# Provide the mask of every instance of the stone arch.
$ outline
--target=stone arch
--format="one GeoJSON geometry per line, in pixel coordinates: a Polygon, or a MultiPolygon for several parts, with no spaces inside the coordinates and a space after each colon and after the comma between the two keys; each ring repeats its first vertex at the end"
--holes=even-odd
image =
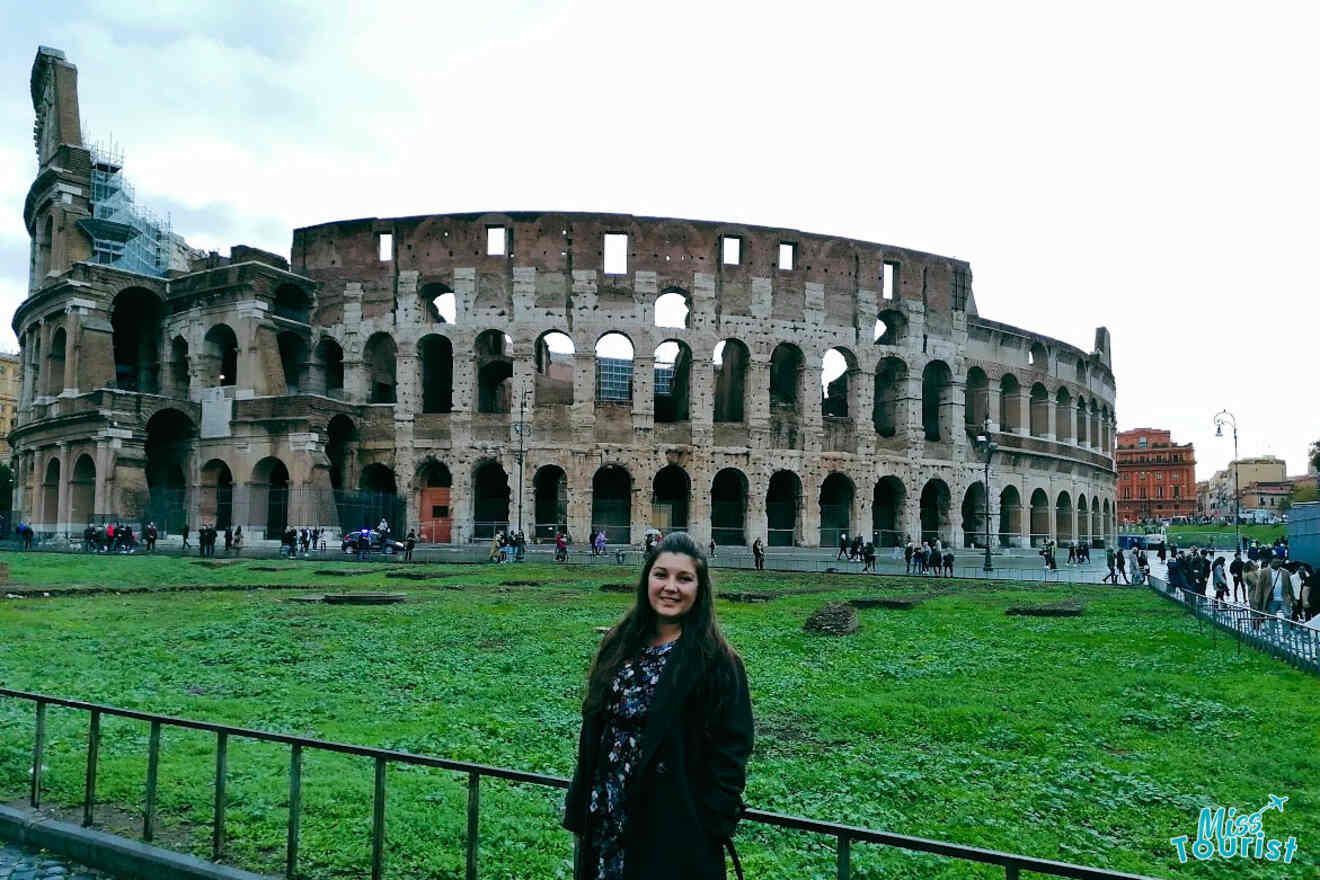
{"type": "Polygon", "coordinates": [[[984,370],[979,367],[972,367],[967,373],[965,401],[965,423],[967,427],[979,431],[989,416],[989,380],[984,370]]]}
{"type": "Polygon", "coordinates": [[[681,288],[668,287],[655,300],[653,310],[655,327],[686,329],[690,327],[691,301],[687,292],[681,288]]]}
{"type": "Polygon", "coordinates": [[[1076,539],[1079,544],[1090,545],[1090,533],[1089,510],[1086,495],[1079,493],[1077,499],[1076,505],[1077,517],[1077,535],[1076,539]]]}
{"type": "Polygon", "coordinates": [[[1008,485],[1000,492],[999,509],[999,544],[1004,547],[1018,547],[1024,545],[1021,496],[1016,486],[1008,485]]]}
{"type": "Polygon", "coordinates": [[[826,547],[836,546],[844,535],[851,540],[853,536],[853,510],[855,498],[855,488],[851,479],[842,473],[836,471],[830,473],[821,484],[818,501],[819,505],[820,545],[826,547]]]}
{"type": "Polygon", "coordinates": [[[478,463],[474,471],[473,486],[473,503],[474,537],[490,539],[498,532],[508,530],[511,493],[507,475],[500,463],[494,460],[488,459],[478,463]]]}
{"type": "Polygon", "coordinates": [[[999,421],[1001,430],[1007,432],[1021,431],[1021,385],[1013,374],[1004,374],[1000,381],[1000,404],[999,421]]]}
{"type": "Polygon", "coordinates": [[[333,490],[344,490],[350,483],[349,477],[352,473],[352,461],[356,451],[354,447],[359,438],[357,426],[349,416],[341,413],[331,418],[327,426],[327,443],[326,450],[330,465],[330,481],[333,490]]]}
{"type": "Polygon", "coordinates": [[[1040,488],[1033,491],[1030,500],[1030,530],[1029,539],[1031,547],[1042,546],[1050,539],[1050,505],[1047,493],[1044,489],[1040,488]]]}
{"type": "Polygon", "coordinates": [[[52,529],[57,528],[59,523],[59,499],[61,484],[61,464],[58,456],[52,456],[47,463],[45,471],[45,476],[42,486],[42,500],[41,519],[45,526],[52,529]]]}
{"type": "Polygon", "coordinates": [[[908,334],[908,322],[906,316],[900,311],[896,309],[885,309],[878,314],[873,337],[874,344],[895,346],[902,345],[908,334]]]}
{"type": "Polygon", "coordinates": [[[724,468],[716,474],[711,487],[711,523],[712,537],[718,545],[744,545],[748,543],[746,537],[746,514],[749,491],[748,479],[742,471],[736,468],[724,468]]]}
{"type": "Polygon", "coordinates": [[[630,402],[633,398],[633,376],[635,364],[635,348],[631,339],[625,334],[614,330],[599,336],[595,346],[595,400],[597,404],[618,404],[630,402]]]}
{"type": "Polygon", "coordinates": [[[365,527],[376,528],[382,518],[388,522],[392,536],[405,535],[405,510],[398,493],[398,483],[394,469],[381,462],[375,462],[363,468],[359,478],[358,493],[360,512],[358,518],[365,527]]]}
{"type": "Polygon", "coordinates": [[[213,382],[219,386],[233,386],[237,384],[238,362],[238,339],[232,328],[223,323],[218,323],[209,328],[203,339],[203,350],[206,384],[213,382]]]}
{"type": "Polygon", "coordinates": [[[75,463],[71,479],[70,506],[70,523],[74,526],[92,521],[94,514],[96,467],[91,455],[84,453],[78,457],[75,463]]]}
{"type": "Polygon", "coordinates": [[[937,442],[952,440],[950,427],[944,413],[952,398],[953,387],[951,370],[946,363],[939,360],[929,362],[923,371],[922,380],[922,412],[924,433],[926,441],[937,442]]]}
{"type": "Polygon", "coordinates": [[[198,527],[211,524],[220,531],[234,526],[233,511],[234,480],[231,468],[225,460],[220,458],[212,458],[200,469],[199,504],[198,510],[199,518],[198,527]]]}
{"type": "Polygon", "coordinates": [[[422,413],[451,413],[453,406],[453,347],[449,338],[440,334],[432,333],[424,336],[419,340],[418,349],[422,391],[422,413]]]}
{"type": "Polygon", "coordinates": [[[851,419],[859,409],[857,398],[859,366],[857,358],[851,350],[842,346],[836,346],[829,349],[822,360],[822,416],[851,419]],[[837,366],[837,358],[831,359],[831,353],[835,353],[843,362],[842,372],[826,383],[826,360],[834,360],[833,366],[837,366]]]}
{"type": "Polygon", "coordinates": [[[180,410],[166,407],[157,411],[147,420],[145,449],[146,463],[145,473],[149,497],[149,506],[142,519],[154,522],[161,531],[175,531],[186,521],[188,461],[193,451],[198,432],[191,419],[180,410]]]}
{"type": "Polygon", "coordinates": [[[800,349],[792,343],[782,342],[777,345],[771,355],[769,372],[770,432],[772,446],[776,448],[795,449],[802,447],[801,429],[802,421],[801,415],[805,394],[805,359],[800,349]]]}
{"type": "Polygon", "coordinates": [[[626,544],[631,542],[631,521],[632,477],[625,467],[615,464],[608,464],[598,469],[593,477],[592,486],[592,509],[591,516],[593,528],[605,531],[607,543],[626,544]]]}
{"type": "Polygon", "coordinates": [[[539,540],[552,540],[561,532],[568,535],[568,483],[566,474],[562,467],[552,464],[539,467],[532,480],[534,499],[534,539],[539,540]]]}
{"type": "Polygon", "coordinates": [[[1090,417],[1089,434],[1090,442],[1093,447],[1100,448],[1102,443],[1102,437],[1100,427],[1099,407],[1096,398],[1093,397],[1089,403],[1090,417]]]}
{"type": "Polygon", "coordinates": [[[286,330],[277,334],[277,343],[284,376],[285,390],[287,394],[298,394],[305,388],[309,349],[305,334],[286,330]]]}
{"type": "Polygon", "coordinates": [[[394,404],[397,400],[397,384],[396,371],[397,349],[393,338],[386,332],[377,332],[369,338],[363,350],[363,365],[366,375],[368,402],[374,404],[394,404]]]}
{"type": "Polygon", "coordinates": [[[989,540],[987,512],[987,497],[984,483],[978,480],[970,484],[965,492],[961,507],[963,537],[963,546],[967,548],[984,548],[989,540]]]}
{"type": "Polygon", "coordinates": [[[1056,510],[1056,532],[1057,540],[1061,542],[1074,541],[1073,518],[1073,509],[1071,497],[1067,491],[1062,491],[1057,495],[1056,510]]]}
{"type": "Polygon", "coordinates": [[[1091,513],[1090,534],[1093,545],[1103,546],[1105,537],[1101,517],[1101,503],[1093,496],[1091,500],[1091,513]]]}
{"type": "Polygon", "coordinates": [[[932,478],[924,485],[920,499],[920,508],[922,535],[922,540],[929,541],[939,540],[946,548],[951,542],[951,524],[950,519],[951,493],[948,486],[942,479],[932,478]]]}
{"type": "Polygon", "coordinates": [[[767,541],[768,546],[796,546],[802,542],[802,500],[803,494],[801,480],[795,472],[790,470],[777,470],[772,475],[767,487],[766,504],[768,530],[767,541]]]}
{"type": "Polygon", "coordinates": [[[265,538],[269,540],[281,538],[289,524],[290,474],[286,464],[277,456],[267,456],[258,461],[253,469],[250,482],[249,505],[248,515],[255,525],[263,529],[265,538]]]}
{"type": "Polygon", "coordinates": [[[653,480],[652,495],[652,520],[650,524],[667,534],[671,531],[687,531],[689,522],[689,513],[691,489],[691,479],[682,467],[676,464],[670,464],[657,472],[653,480]]]}
{"type": "Polygon", "coordinates": [[[658,424],[690,421],[690,383],[692,360],[692,351],[685,342],[670,339],[661,343],[654,351],[654,419],[658,424]]]}
{"type": "Polygon", "coordinates": [[[451,505],[452,475],[447,465],[429,456],[419,465],[415,479],[415,484],[418,495],[418,540],[429,543],[450,543],[452,539],[452,525],[453,519],[451,505]]]}
{"type": "Polygon", "coordinates": [[[189,346],[185,338],[181,335],[176,335],[171,342],[170,373],[170,389],[173,396],[184,399],[188,399],[190,395],[191,376],[189,346]]]}
{"type": "Polygon", "coordinates": [[[559,330],[547,330],[537,338],[534,348],[535,369],[534,406],[573,405],[576,367],[574,342],[569,335],[559,330]]]}
{"type": "Polygon", "coordinates": [[[1036,437],[1043,437],[1048,433],[1049,417],[1048,419],[1049,394],[1044,384],[1038,382],[1031,385],[1029,410],[1030,420],[1030,435],[1036,437]]]}
{"type": "Polygon", "coordinates": [[[115,387],[124,390],[155,394],[159,392],[159,371],[162,307],[160,298],[154,292],[138,287],[130,287],[120,292],[114,299],[111,309],[111,320],[115,366],[115,387]]]}
{"type": "Polygon", "coordinates": [[[1079,395],[1076,402],[1077,417],[1076,432],[1078,445],[1087,445],[1089,436],[1087,417],[1087,408],[1085,398],[1079,395]]]}
{"type": "Polygon", "coordinates": [[[714,347],[713,360],[715,367],[713,421],[739,423],[745,421],[745,384],[750,357],[747,347],[741,340],[731,337],[723,340],[714,347]]]}
{"type": "Polygon", "coordinates": [[[1048,351],[1044,345],[1039,341],[1035,341],[1030,346],[1027,353],[1027,361],[1030,366],[1037,370],[1044,370],[1048,369],[1048,351]]]}
{"type": "Polygon", "coordinates": [[[1071,442],[1073,433],[1072,428],[1073,414],[1071,397],[1066,387],[1060,387],[1055,396],[1055,407],[1056,439],[1060,442],[1071,442]]]}
{"type": "Polygon", "coordinates": [[[343,349],[335,339],[329,336],[324,336],[317,345],[315,359],[315,367],[319,383],[326,396],[337,399],[344,399],[344,356],[343,349]]]}
{"type": "Polygon", "coordinates": [[[877,546],[888,547],[900,546],[904,537],[900,529],[901,515],[905,501],[906,492],[903,483],[895,476],[890,475],[882,478],[876,482],[873,492],[872,519],[873,536],[877,546]]]}
{"type": "Polygon", "coordinates": [[[423,286],[419,292],[419,300],[423,308],[423,312],[431,323],[446,324],[456,324],[457,304],[456,297],[452,289],[443,283],[433,282],[423,286]]]}
{"type": "Polygon", "coordinates": [[[1079,358],[1076,363],[1076,380],[1079,385],[1086,385],[1088,378],[1088,372],[1085,360],[1079,358]]]}
{"type": "Polygon", "coordinates": [[[875,376],[873,422],[876,432],[882,437],[892,437],[896,435],[900,426],[906,425],[906,387],[908,379],[907,364],[900,358],[892,356],[883,359],[878,366],[875,376]]]}
{"type": "Polygon", "coordinates": [[[59,395],[63,390],[67,340],[67,335],[64,327],[58,327],[51,338],[50,348],[47,355],[46,384],[45,393],[52,396],[59,395]]]}

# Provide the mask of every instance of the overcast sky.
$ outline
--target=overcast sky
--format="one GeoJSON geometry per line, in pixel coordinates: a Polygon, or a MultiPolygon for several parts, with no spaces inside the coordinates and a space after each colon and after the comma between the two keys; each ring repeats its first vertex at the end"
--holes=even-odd
{"type": "Polygon", "coordinates": [[[26,290],[29,246],[21,209],[36,168],[28,74],[38,44],[61,48],[78,68],[84,129],[121,145],[140,203],[166,214],[192,245],[223,250],[242,242],[288,255],[293,228],[338,219],[497,210],[609,211],[783,226],[910,247],[969,260],[980,314],[1091,349],[1098,324],[1112,331],[1119,427],[1168,427],[1178,442],[1195,442],[1200,479],[1232,458],[1231,438],[1214,439],[1212,416],[1225,406],[1238,415],[1242,455],[1277,454],[1298,474],[1320,422],[1309,388],[1320,307],[1314,269],[1320,178],[1317,144],[1318,8],[1314,3],[847,3],[595,2],[280,3],[276,0],[40,3],[0,0],[6,26],[0,40],[0,346],[17,348],[9,323],[26,290]]]}

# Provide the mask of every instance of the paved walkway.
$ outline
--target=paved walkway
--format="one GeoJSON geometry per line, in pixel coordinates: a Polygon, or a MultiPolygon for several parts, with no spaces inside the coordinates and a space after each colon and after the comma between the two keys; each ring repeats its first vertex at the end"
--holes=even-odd
{"type": "Polygon", "coordinates": [[[41,851],[0,843],[0,880],[113,880],[112,875],[93,870],[63,858],[41,851]]]}

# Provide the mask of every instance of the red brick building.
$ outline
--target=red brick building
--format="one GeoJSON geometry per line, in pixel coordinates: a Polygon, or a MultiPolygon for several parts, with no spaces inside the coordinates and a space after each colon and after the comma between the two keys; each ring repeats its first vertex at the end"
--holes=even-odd
{"type": "Polygon", "coordinates": [[[1116,463],[1118,471],[1118,518],[1120,523],[1196,515],[1195,457],[1193,444],[1172,444],[1170,431],[1146,428],[1140,428],[1117,433],[1116,463]]]}

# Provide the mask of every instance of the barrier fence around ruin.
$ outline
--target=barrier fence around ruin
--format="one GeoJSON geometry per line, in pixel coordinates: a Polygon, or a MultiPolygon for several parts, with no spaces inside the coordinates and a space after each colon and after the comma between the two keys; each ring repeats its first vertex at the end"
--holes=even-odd
{"type": "MultiPolygon", "coordinates": [[[[302,810],[302,763],[304,749],[358,756],[374,763],[374,797],[370,838],[371,880],[382,880],[386,875],[385,847],[386,835],[387,770],[391,764],[431,767],[467,776],[467,820],[465,836],[465,879],[477,880],[479,874],[481,791],[483,777],[564,790],[569,786],[565,778],[366,746],[354,745],[133,710],[0,687],[0,697],[30,702],[34,707],[31,775],[28,799],[33,809],[40,808],[47,714],[51,706],[89,713],[82,825],[94,825],[101,719],[108,716],[140,721],[148,724],[147,761],[143,810],[143,841],[152,842],[157,831],[157,794],[162,729],[168,727],[210,732],[216,736],[211,858],[219,861],[225,850],[227,751],[230,737],[289,746],[288,813],[284,877],[294,880],[298,871],[302,810]]],[[[744,822],[824,835],[835,839],[836,876],[841,880],[851,879],[851,848],[854,843],[866,843],[1002,867],[1006,880],[1018,880],[1021,871],[1085,880],[1153,880],[1143,876],[807,818],[750,809],[743,814],[744,822]]],[[[584,880],[576,870],[576,857],[574,880],[584,880]]]]}
{"type": "Polygon", "coordinates": [[[1182,605],[1196,617],[1199,625],[1203,621],[1210,624],[1212,637],[1219,630],[1227,631],[1237,639],[1239,650],[1243,642],[1279,658],[1295,667],[1320,675],[1320,630],[1308,625],[1194,592],[1172,587],[1163,579],[1150,577],[1151,587],[1157,594],[1182,605]]]}

